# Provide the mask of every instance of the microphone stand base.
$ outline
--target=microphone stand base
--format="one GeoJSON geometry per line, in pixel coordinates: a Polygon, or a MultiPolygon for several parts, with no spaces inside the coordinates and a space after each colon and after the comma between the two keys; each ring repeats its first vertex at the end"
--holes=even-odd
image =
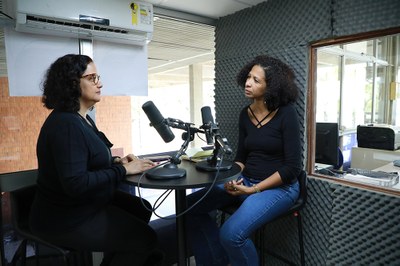
{"type": "Polygon", "coordinates": [[[210,171],[215,171],[219,170],[220,171],[224,171],[228,170],[232,168],[232,162],[226,161],[222,161],[219,166],[215,165],[214,165],[206,160],[195,163],[197,164],[196,165],[196,169],[201,170],[207,171],[212,172],[210,171]]]}
{"type": "Polygon", "coordinates": [[[159,167],[151,169],[146,172],[146,177],[149,179],[159,180],[163,180],[178,179],[186,176],[186,170],[184,169],[179,168],[175,167],[167,167],[163,166],[165,167],[159,167]]]}

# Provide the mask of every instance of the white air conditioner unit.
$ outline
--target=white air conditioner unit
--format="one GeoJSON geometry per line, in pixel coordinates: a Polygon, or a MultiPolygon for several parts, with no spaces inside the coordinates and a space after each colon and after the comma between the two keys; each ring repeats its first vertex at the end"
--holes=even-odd
{"type": "Polygon", "coordinates": [[[153,8],[152,4],[143,2],[124,0],[110,1],[112,0],[70,0],[66,1],[54,0],[10,0],[15,1],[16,23],[15,27],[16,31],[22,32],[78,38],[138,45],[145,45],[151,40],[153,29],[153,8]]]}

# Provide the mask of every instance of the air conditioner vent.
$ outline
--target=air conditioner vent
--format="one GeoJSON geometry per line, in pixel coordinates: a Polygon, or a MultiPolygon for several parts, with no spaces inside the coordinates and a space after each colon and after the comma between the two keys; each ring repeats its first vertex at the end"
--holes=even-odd
{"type": "Polygon", "coordinates": [[[57,25],[66,26],[78,29],[85,29],[90,30],[101,31],[112,32],[122,34],[128,34],[128,31],[121,29],[93,24],[87,23],[79,23],[70,21],[60,20],[51,19],[43,17],[29,15],[25,18],[27,18],[27,23],[34,22],[38,22],[52,24],[57,25]]]}
{"type": "Polygon", "coordinates": [[[153,5],[148,3],[132,0],[120,0],[111,2],[108,0],[68,0],[68,6],[63,1],[55,0],[12,0],[15,4],[15,30],[21,32],[35,34],[102,41],[132,45],[137,45],[144,46],[149,43],[152,37],[153,29],[153,5]]]}

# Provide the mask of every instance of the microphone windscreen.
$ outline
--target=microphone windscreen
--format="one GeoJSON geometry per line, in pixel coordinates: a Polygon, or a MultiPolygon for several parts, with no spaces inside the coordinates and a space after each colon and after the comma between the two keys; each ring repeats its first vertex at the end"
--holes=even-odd
{"type": "Polygon", "coordinates": [[[165,142],[167,143],[173,140],[175,137],[169,126],[166,122],[166,121],[152,101],[148,101],[142,105],[142,108],[146,114],[150,121],[152,126],[155,128],[164,141],[165,142]]]}
{"type": "Polygon", "coordinates": [[[209,124],[211,121],[211,124],[214,124],[214,120],[212,115],[211,110],[209,106],[205,106],[201,108],[201,110],[202,120],[203,124],[209,124]]]}

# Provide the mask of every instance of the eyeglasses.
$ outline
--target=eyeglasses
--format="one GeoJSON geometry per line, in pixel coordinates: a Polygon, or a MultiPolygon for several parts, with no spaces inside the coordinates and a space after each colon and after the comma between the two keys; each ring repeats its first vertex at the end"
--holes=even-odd
{"type": "Polygon", "coordinates": [[[100,79],[100,75],[98,75],[95,73],[91,74],[88,74],[81,77],[81,78],[90,77],[89,80],[93,82],[94,85],[97,85],[100,79]]]}

